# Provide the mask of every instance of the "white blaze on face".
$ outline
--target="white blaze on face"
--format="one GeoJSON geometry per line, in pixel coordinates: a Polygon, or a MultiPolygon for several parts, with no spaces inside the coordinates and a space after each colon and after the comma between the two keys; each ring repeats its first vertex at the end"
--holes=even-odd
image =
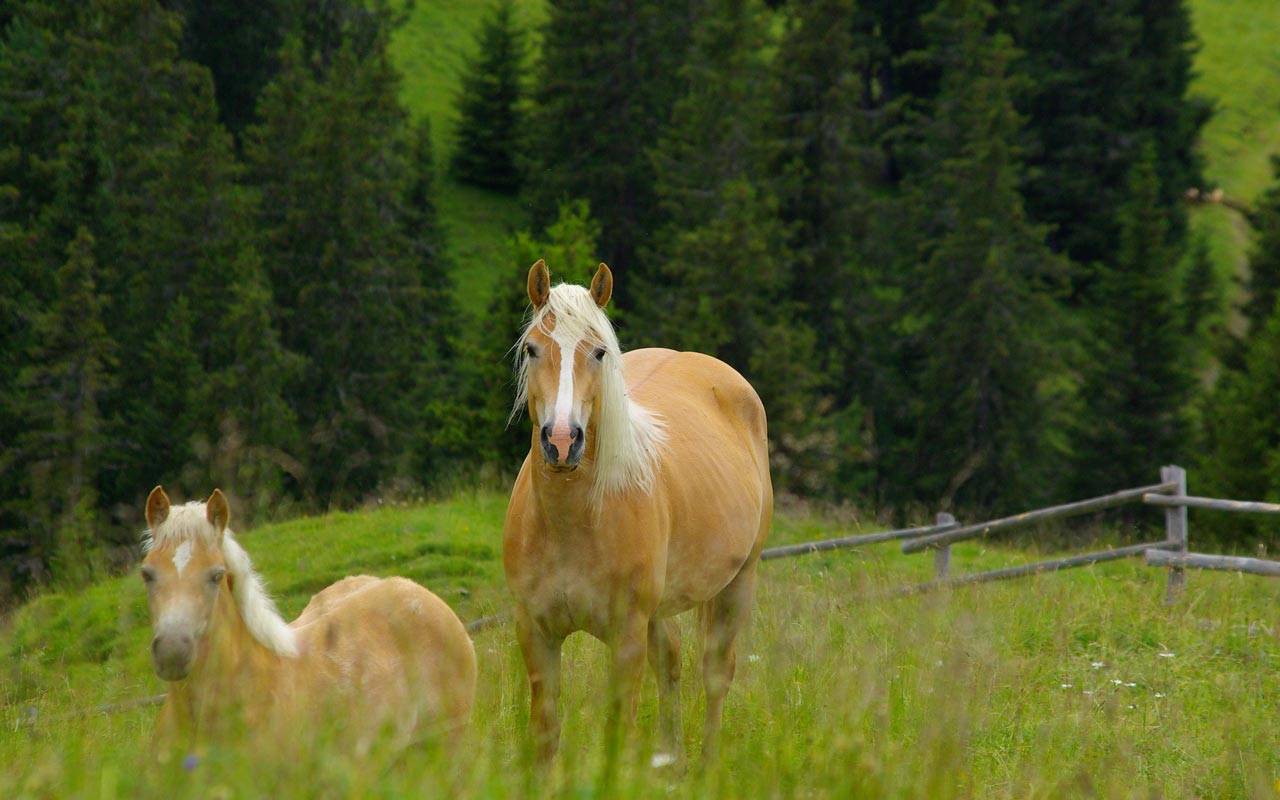
{"type": "Polygon", "coordinates": [[[180,578],[185,567],[192,558],[191,545],[190,541],[183,541],[175,550],[171,558],[180,578]]]}
{"type": "Polygon", "coordinates": [[[561,359],[560,368],[560,378],[553,419],[553,431],[563,425],[566,434],[569,426],[569,418],[572,411],[574,396],[574,371],[579,338],[571,338],[552,331],[552,338],[560,348],[561,359]]]}

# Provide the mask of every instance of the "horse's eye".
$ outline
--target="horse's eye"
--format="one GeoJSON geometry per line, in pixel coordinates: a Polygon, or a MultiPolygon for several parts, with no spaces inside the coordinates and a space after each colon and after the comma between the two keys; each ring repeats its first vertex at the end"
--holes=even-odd
{"type": "Polygon", "coordinates": [[[536,358],[538,355],[538,349],[534,345],[530,344],[525,344],[524,349],[527,357],[532,358],[536,358]]]}
{"type": "Polygon", "coordinates": [[[593,358],[598,361],[602,361],[606,353],[606,349],[602,347],[597,347],[592,354],[593,358]]]}
{"type": "Polygon", "coordinates": [[[222,580],[226,574],[226,570],[221,568],[217,568],[210,571],[208,578],[209,582],[214,585],[218,585],[222,580]]]}
{"type": "Polygon", "coordinates": [[[151,567],[143,566],[140,571],[142,579],[146,584],[150,584],[154,582],[156,578],[156,575],[154,571],[151,567]]]}

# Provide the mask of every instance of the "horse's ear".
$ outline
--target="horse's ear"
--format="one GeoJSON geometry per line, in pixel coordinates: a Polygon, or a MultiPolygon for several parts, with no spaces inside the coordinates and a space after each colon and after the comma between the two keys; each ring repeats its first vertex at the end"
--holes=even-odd
{"type": "Polygon", "coordinates": [[[597,271],[590,284],[590,293],[599,308],[604,308],[611,298],[613,283],[613,277],[611,271],[606,264],[600,263],[597,271]]]}
{"type": "Polygon", "coordinates": [[[170,500],[161,485],[157,485],[150,493],[146,502],[145,511],[145,516],[148,526],[154,531],[168,518],[170,507],[170,500]]]}
{"type": "Polygon", "coordinates": [[[550,281],[549,272],[543,259],[539,259],[530,269],[528,275],[528,291],[529,297],[535,309],[540,309],[548,301],[550,289],[550,281]]]}
{"type": "Polygon", "coordinates": [[[208,522],[220,533],[224,531],[229,523],[230,513],[228,502],[225,496],[220,490],[215,488],[206,504],[206,514],[208,522]]]}

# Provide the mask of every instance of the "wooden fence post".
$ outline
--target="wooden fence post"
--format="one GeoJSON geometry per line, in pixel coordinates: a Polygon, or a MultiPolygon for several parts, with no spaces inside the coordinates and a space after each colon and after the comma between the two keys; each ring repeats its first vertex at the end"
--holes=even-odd
{"type": "MultiPolygon", "coordinates": [[[[1171,552],[1186,555],[1188,548],[1188,512],[1186,506],[1171,506],[1166,509],[1166,540],[1175,544],[1167,549],[1171,552]]],[[[1167,585],[1166,604],[1172,605],[1178,601],[1184,593],[1186,577],[1185,568],[1179,565],[1170,567],[1167,585]]],[[[1179,488],[1170,496],[1178,497],[1187,495],[1186,473],[1183,468],[1173,465],[1161,467],[1161,481],[1176,483],[1179,488]]]]}
{"type": "MultiPolygon", "coordinates": [[[[934,550],[935,579],[941,580],[949,577],[951,545],[947,544],[934,550]]],[[[949,525],[955,523],[955,518],[948,512],[939,512],[936,517],[936,525],[949,525]]]]}

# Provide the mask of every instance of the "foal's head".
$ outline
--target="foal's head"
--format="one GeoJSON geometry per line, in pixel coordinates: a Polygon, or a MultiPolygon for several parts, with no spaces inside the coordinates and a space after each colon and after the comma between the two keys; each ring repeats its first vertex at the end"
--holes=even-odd
{"type": "Polygon", "coordinates": [[[206,503],[192,503],[172,508],[167,494],[157,485],[148,498],[145,512],[150,534],[140,573],[146,585],[154,638],[151,644],[153,664],[159,678],[172,681],[186,678],[195,662],[199,643],[207,632],[218,596],[229,582],[229,570],[222,546],[230,513],[226,497],[216,488],[206,503]]]}
{"type": "Polygon", "coordinates": [[[521,392],[516,404],[526,403],[544,462],[553,471],[576,470],[586,449],[588,426],[601,415],[602,397],[622,391],[617,359],[621,356],[616,336],[603,310],[612,293],[612,275],[608,267],[601,263],[589,289],[565,284],[552,289],[546,263],[540,259],[528,272],[528,293],[534,309],[534,318],[520,340],[521,392]]]}

